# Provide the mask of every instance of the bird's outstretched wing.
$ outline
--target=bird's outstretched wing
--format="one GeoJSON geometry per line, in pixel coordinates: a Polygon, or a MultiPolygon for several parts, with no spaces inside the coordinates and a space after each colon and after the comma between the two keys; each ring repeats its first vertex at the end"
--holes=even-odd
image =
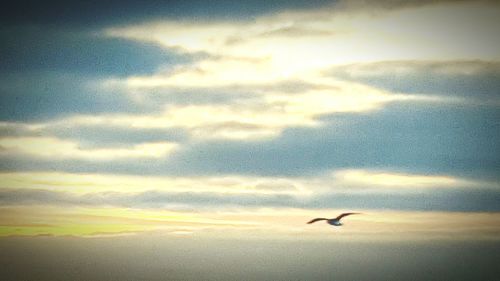
{"type": "Polygon", "coordinates": [[[325,220],[329,220],[325,218],[317,218],[313,219],[306,224],[311,224],[318,221],[325,220]]]}
{"type": "Polygon", "coordinates": [[[346,216],[357,214],[362,214],[360,213],[354,213],[350,212],[352,213],[343,213],[338,216],[334,219],[339,220],[342,218],[346,216]]]}

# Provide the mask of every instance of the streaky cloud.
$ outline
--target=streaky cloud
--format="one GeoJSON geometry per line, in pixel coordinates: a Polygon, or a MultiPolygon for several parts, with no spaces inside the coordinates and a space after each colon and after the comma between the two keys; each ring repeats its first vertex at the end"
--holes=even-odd
{"type": "Polygon", "coordinates": [[[309,198],[298,198],[294,196],[285,194],[230,194],[210,193],[149,191],[137,193],[103,192],[77,195],[66,192],[59,192],[43,190],[28,190],[0,189],[0,200],[3,206],[22,206],[31,205],[54,206],[107,206],[131,208],[185,210],[200,210],[246,208],[263,208],[267,207],[280,208],[325,209],[363,209],[386,210],[437,211],[488,212],[499,212],[500,208],[497,203],[500,199],[500,192],[496,190],[469,190],[465,189],[451,190],[437,190],[431,193],[395,194],[362,193],[354,194],[323,194],[309,198]]]}
{"type": "Polygon", "coordinates": [[[1,154],[6,155],[14,155],[18,154],[36,158],[61,159],[84,159],[88,161],[109,161],[122,158],[163,158],[178,147],[177,143],[164,141],[160,142],[135,144],[128,147],[87,148],[80,147],[77,141],[59,139],[52,137],[5,137],[0,139],[1,154]]]}
{"type": "Polygon", "coordinates": [[[365,84],[390,91],[415,94],[429,94],[441,96],[454,97],[457,104],[469,105],[500,106],[500,96],[497,91],[500,86],[500,63],[495,61],[387,61],[373,63],[344,65],[332,68],[327,74],[338,78],[365,84]]]}

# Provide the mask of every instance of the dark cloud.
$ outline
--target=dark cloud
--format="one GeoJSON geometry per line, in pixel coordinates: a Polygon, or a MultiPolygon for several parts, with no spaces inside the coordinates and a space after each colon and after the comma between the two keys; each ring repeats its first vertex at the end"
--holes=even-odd
{"type": "Polygon", "coordinates": [[[106,76],[122,76],[154,73],[160,66],[170,66],[188,61],[189,58],[166,50],[154,45],[114,38],[106,38],[93,32],[85,32],[77,29],[73,30],[64,27],[47,27],[39,25],[24,25],[22,26],[4,27],[0,28],[0,59],[2,63],[0,67],[0,73],[24,73],[29,74],[35,72],[46,71],[79,73],[83,75],[99,77],[106,76]]]}
{"type": "Polygon", "coordinates": [[[0,78],[0,120],[17,121],[40,121],[77,114],[88,114],[120,112],[139,112],[147,110],[133,102],[123,92],[115,91],[106,91],[91,84],[99,81],[95,77],[63,72],[43,72],[32,74],[8,74],[0,78]]]}
{"type": "MultiPolygon", "coordinates": [[[[173,19],[188,18],[208,20],[233,19],[246,19],[250,20],[259,15],[277,12],[285,10],[326,9],[330,12],[337,10],[352,10],[372,11],[407,8],[445,2],[461,2],[461,0],[433,0],[415,1],[393,0],[376,1],[356,0],[341,1],[329,0],[312,0],[308,1],[294,0],[280,0],[270,1],[260,0],[246,1],[214,0],[210,1],[196,0],[187,1],[177,0],[160,1],[156,0],[112,0],[108,1],[54,0],[41,2],[34,0],[20,0],[9,3],[0,13],[0,23],[7,25],[24,24],[63,25],[82,28],[92,28],[113,25],[118,25],[157,19],[173,19]]],[[[494,5],[496,1],[485,1],[494,5]]]]}
{"type": "Polygon", "coordinates": [[[71,114],[85,113],[90,114],[108,112],[125,112],[152,111],[162,105],[151,103],[139,106],[131,101],[123,89],[102,89],[98,86],[101,79],[153,73],[160,67],[166,69],[180,63],[186,63],[191,58],[170,52],[156,46],[112,38],[105,38],[90,32],[84,32],[80,30],[71,30],[64,27],[25,26],[1,27],[0,32],[0,62],[0,83],[0,120],[26,121],[31,120],[44,120],[71,114]]]}
{"type": "Polygon", "coordinates": [[[276,90],[285,90],[289,92],[296,92],[312,86],[300,81],[283,83],[271,86],[264,85],[250,89],[243,87],[224,87],[205,89],[153,89],[131,91],[145,102],[139,104],[130,102],[130,94],[128,90],[119,87],[107,90],[89,87],[89,83],[98,83],[101,79],[122,78],[131,75],[148,75],[160,69],[167,71],[180,64],[184,64],[200,58],[204,54],[184,55],[173,50],[169,51],[154,45],[113,38],[105,38],[91,32],[69,29],[65,27],[46,27],[38,25],[23,25],[23,26],[1,27],[0,32],[0,62],[0,120],[18,121],[45,120],[72,114],[92,114],[110,112],[151,112],[159,110],[166,104],[204,104],[244,102],[252,97],[253,91],[276,90]]]}
{"type": "Polygon", "coordinates": [[[288,0],[266,1],[262,0],[246,1],[234,1],[228,0],[204,1],[200,0],[190,1],[173,0],[165,1],[150,0],[146,1],[135,0],[87,1],[72,0],[66,1],[46,1],[42,2],[33,0],[22,0],[9,3],[11,4],[0,13],[0,23],[7,24],[29,23],[51,25],[62,25],[92,28],[98,26],[123,24],[161,18],[194,18],[198,19],[243,18],[250,18],[257,15],[287,9],[311,8],[320,6],[333,1],[329,0],[318,0],[308,1],[288,0]]]}

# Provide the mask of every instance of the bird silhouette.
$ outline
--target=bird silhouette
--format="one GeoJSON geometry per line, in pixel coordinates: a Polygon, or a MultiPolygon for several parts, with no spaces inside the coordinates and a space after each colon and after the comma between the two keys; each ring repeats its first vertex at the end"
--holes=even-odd
{"type": "Polygon", "coordinates": [[[356,213],[350,212],[352,213],[343,213],[338,216],[335,218],[327,219],[329,218],[317,218],[313,219],[306,224],[311,224],[315,222],[324,220],[329,224],[335,226],[339,226],[343,225],[340,221],[343,217],[356,214],[362,214],[360,213],[356,213]]]}

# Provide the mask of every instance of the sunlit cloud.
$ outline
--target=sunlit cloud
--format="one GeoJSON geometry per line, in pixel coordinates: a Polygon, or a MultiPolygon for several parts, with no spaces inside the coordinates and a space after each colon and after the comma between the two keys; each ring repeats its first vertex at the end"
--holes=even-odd
{"type": "Polygon", "coordinates": [[[333,67],[331,74],[335,76],[340,74],[339,71],[354,77],[375,77],[389,75],[400,77],[423,72],[430,72],[439,75],[489,75],[496,76],[500,75],[500,62],[496,61],[461,60],[457,61],[449,61],[445,62],[441,61],[387,61],[371,63],[362,63],[333,67]]]}
{"type": "Polygon", "coordinates": [[[6,188],[39,189],[59,191],[69,191],[82,193],[89,192],[97,192],[116,191],[133,192],[149,190],[170,191],[219,192],[224,193],[292,193],[296,192],[306,194],[316,191],[322,191],[326,188],[333,190],[349,190],[353,188],[370,188],[374,186],[378,188],[439,188],[490,187],[492,183],[444,175],[429,175],[402,173],[387,171],[376,171],[357,169],[331,171],[323,175],[290,178],[284,177],[269,177],[230,175],[187,177],[117,175],[109,174],[78,174],[59,172],[3,172],[0,186],[6,188]]]}
{"type": "Polygon", "coordinates": [[[336,8],[295,12],[285,12],[258,17],[255,21],[213,22],[163,21],[151,22],[130,26],[110,28],[103,33],[108,36],[157,43],[167,48],[177,48],[189,53],[204,52],[217,57],[203,60],[190,67],[180,69],[172,73],[141,78],[132,76],[127,82],[136,86],[178,86],[195,85],[246,84],[261,83],[278,79],[282,77],[300,77],[337,64],[397,60],[445,60],[468,59],[500,59],[496,48],[500,43],[493,27],[500,12],[499,6],[487,6],[482,2],[464,2],[431,5],[406,9],[387,10],[376,14],[369,9],[365,10],[336,12],[336,8]],[[301,31],[292,34],[293,29],[301,31]],[[473,42],[483,42],[479,46],[473,42]],[[470,16],[472,10],[475,17],[470,16]]]}
{"type": "Polygon", "coordinates": [[[304,90],[298,93],[291,93],[273,90],[251,93],[252,97],[221,104],[181,105],[166,105],[163,112],[148,114],[112,114],[90,115],[76,115],[56,120],[39,123],[13,123],[3,122],[2,127],[15,131],[35,131],[42,132],[50,130],[55,131],[59,128],[70,128],[94,126],[116,127],[134,129],[173,129],[186,130],[193,138],[202,139],[227,139],[244,140],[273,138],[279,136],[284,129],[291,127],[306,127],[319,126],[323,123],[318,119],[323,115],[351,112],[355,113],[370,112],[378,110],[391,103],[404,102],[437,103],[446,102],[445,98],[423,95],[412,95],[393,93],[351,82],[345,82],[328,79],[321,79],[322,85],[316,89],[304,90]]]}
{"type": "Polygon", "coordinates": [[[157,44],[165,48],[191,54],[204,53],[208,55],[191,63],[145,76],[130,76],[124,79],[108,79],[103,87],[124,89],[136,96],[146,96],[153,91],[157,95],[166,95],[177,90],[198,91],[204,95],[229,87],[237,87],[246,93],[246,99],[222,105],[168,106],[163,114],[154,116],[116,117],[132,126],[169,126],[187,128],[196,138],[245,140],[275,138],[286,128],[319,125],[317,119],[320,115],[346,112],[364,112],[377,110],[392,102],[399,101],[436,101],[459,102],[459,99],[434,97],[430,95],[417,97],[407,94],[384,91],[356,83],[336,80],[328,72],[332,67],[345,64],[400,60],[405,61],[449,61],[468,59],[500,59],[499,55],[495,48],[479,51],[471,41],[492,42],[483,46],[499,46],[500,42],[494,38],[495,31],[490,28],[500,13],[500,7],[490,8],[481,3],[459,2],[446,4],[408,5],[407,9],[384,9],[384,5],[378,6],[381,10],[374,14],[370,9],[361,9],[353,3],[343,3],[322,9],[303,11],[285,11],[258,17],[254,20],[212,21],[202,22],[185,20],[181,21],[155,21],[132,25],[106,28],[102,36],[115,37],[157,44]],[[311,88],[299,92],[260,90],[271,85],[287,83],[289,81],[301,81],[311,88]],[[469,14],[471,9],[481,16],[469,18],[466,26],[458,15],[469,14]]]}
{"type": "Polygon", "coordinates": [[[413,174],[395,173],[379,171],[359,170],[342,170],[334,173],[334,178],[340,182],[347,185],[371,187],[384,188],[408,188],[412,189],[427,188],[453,188],[468,187],[466,188],[476,187],[480,185],[484,186],[489,184],[457,178],[449,176],[433,175],[423,175],[413,174]]]}
{"type": "Polygon", "coordinates": [[[1,174],[0,188],[11,188],[27,190],[31,189],[57,191],[68,191],[73,193],[82,194],[94,192],[120,192],[131,193],[145,191],[184,192],[211,192],[225,194],[246,193],[269,194],[307,194],[311,192],[305,187],[303,182],[285,178],[269,177],[229,176],[169,177],[165,177],[121,175],[91,174],[77,174],[57,172],[16,172],[1,174]]]}
{"type": "Polygon", "coordinates": [[[178,144],[165,142],[139,144],[129,148],[113,148],[91,149],[81,149],[76,141],[63,140],[51,137],[6,137],[0,139],[1,154],[6,155],[29,155],[27,156],[55,159],[81,159],[93,161],[100,161],[124,158],[156,158],[165,156],[176,148],[178,144]]]}

